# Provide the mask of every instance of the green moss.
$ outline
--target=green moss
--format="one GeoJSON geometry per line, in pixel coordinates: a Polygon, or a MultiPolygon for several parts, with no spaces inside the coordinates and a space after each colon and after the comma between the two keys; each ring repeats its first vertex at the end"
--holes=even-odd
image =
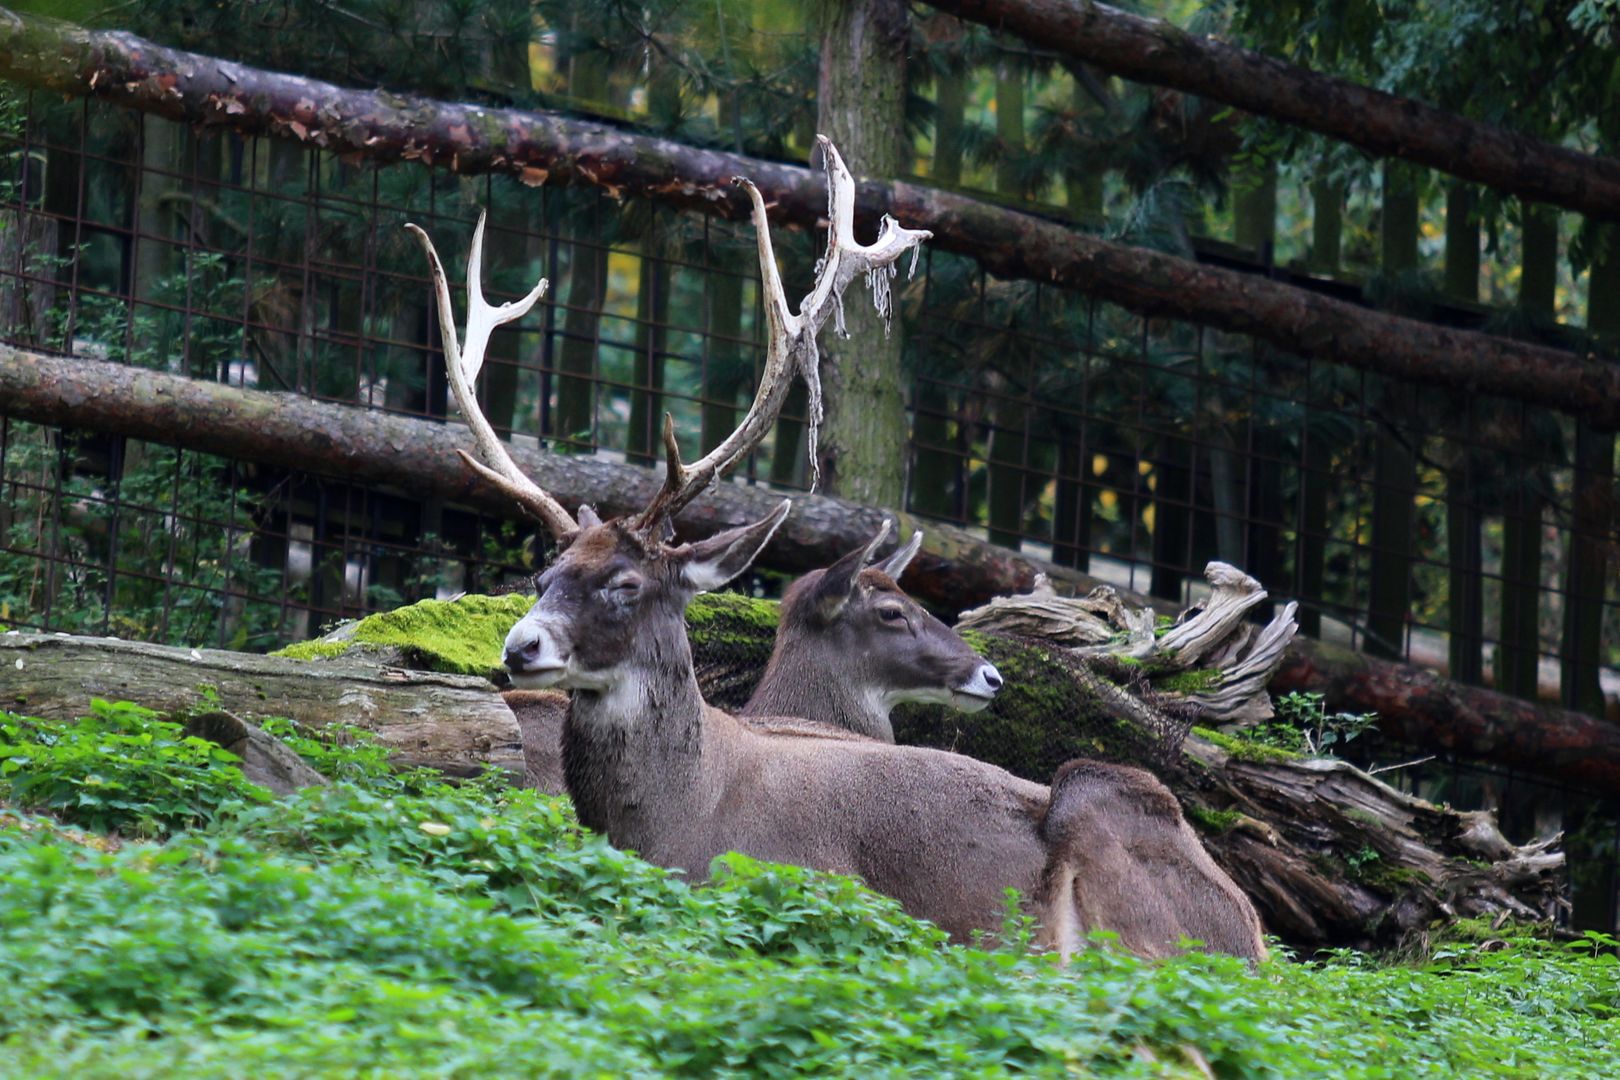
{"type": "Polygon", "coordinates": [[[501,646],[507,632],[534,602],[532,597],[515,594],[496,597],[469,595],[453,601],[427,600],[396,610],[367,617],[354,624],[348,641],[313,641],[290,646],[277,654],[298,659],[327,658],[340,655],[357,642],[401,649],[412,664],[425,670],[489,676],[501,667],[501,646]]]}
{"type": "Polygon", "coordinates": [[[1190,803],[1184,805],[1185,816],[1197,826],[1206,832],[1214,834],[1224,833],[1235,827],[1243,818],[1242,812],[1234,810],[1217,810],[1190,803]]]}
{"type": "Polygon", "coordinates": [[[1413,868],[1392,867],[1381,862],[1362,867],[1359,880],[1392,896],[1396,896],[1415,887],[1430,884],[1432,880],[1426,872],[1413,868]]]}
{"type": "Polygon", "coordinates": [[[1165,676],[1154,683],[1155,688],[1162,691],[1189,694],[1201,692],[1219,687],[1223,676],[1219,669],[1192,669],[1165,676]]]}
{"type": "Polygon", "coordinates": [[[1213,729],[1194,726],[1192,733],[1217,746],[1238,760],[1262,763],[1300,760],[1302,755],[1276,747],[1220,732],[1213,729]]]}
{"type": "MultiPolygon", "coordinates": [[[[440,672],[489,676],[501,670],[501,648],[508,630],[533,604],[533,596],[514,594],[496,597],[469,594],[453,601],[427,600],[355,622],[347,639],[336,641],[310,641],[289,646],[274,655],[306,660],[325,659],[342,655],[358,643],[401,649],[414,666],[440,672]]],[[[688,624],[695,647],[748,652],[761,669],[773,645],[779,606],[774,602],[725,593],[699,595],[688,609],[688,624]]]]}
{"type": "Polygon", "coordinates": [[[1069,664],[1055,657],[1050,650],[1026,643],[964,629],[959,632],[967,643],[997,666],[1005,682],[991,707],[982,712],[968,716],[941,706],[902,705],[892,717],[898,742],[946,748],[996,764],[1016,774],[1044,784],[1061,763],[1078,756],[1140,761],[1150,736],[1126,720],[1113,716],[1078,684],[1069,664]]]}
{"type": "Polygon", "coordinates": [[[762,637],[773,642],[779,619],[779,604],[775,601],[752,598],[733,593],[704,593],[694,598],[688,607],[686,618],[689,634],[695,644],[700,640],[714,642],[739,641],[756,642],[762,637]]]}
{"type": "Polygon", "coordinates": [[[330,659],[341,655],[348,651],[352,643],[348,641],[331,641],[313,640],[293,644],[271,653],[273,656],[304,660],[330,659]]]}

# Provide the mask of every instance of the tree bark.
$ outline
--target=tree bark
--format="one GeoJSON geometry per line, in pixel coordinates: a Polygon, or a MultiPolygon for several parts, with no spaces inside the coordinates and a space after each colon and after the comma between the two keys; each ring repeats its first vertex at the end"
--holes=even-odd
{"type": "Polygon", "coordinates": [[[1070,0],[926,0],[934,8],[1022,37],[1040,48],[1132,80],[1180,90],[1348,142],[1376,156],[1392,156],[1502,190],[1608,220],[1620,219],[1620,161],[1581,153],[1336,77],[1318,73],[1244,48],[1188,32],[1161,20],[1139,17],[1099,3],[1070,0]]]}
{"type": "MultiPolygon", "coordinates": [[[[1529,408],[1514,411],[1530,453],[1508,457],[1503,477],[1500,623],[1494,669],[1495,685],[1499,691],[1534,700],[1539,691],[1541,571],[1544,498],[1543,484],[1531,434],[1548,419],[1529,408]]],[[[1522,208],[1522,268],[1518,305],[1536,324],[1549,325],[1556,321],[1556,291],[1559,254],[1558,216],[1549,208],[1525,203],[1522,208]]]]}
{"type": "MultiPolygon", "coordinates": [[[[444,497],[498,516],[523,520],[517,506],[476,479],[455,452],[471,444],[465,426],[349,407],[290,395],[242,389],[103,362],[48,356],[0,344],[0,416],[130,436],[265,464],[344,477],[354,483],[390,488],[414,497],[444,497]]],[[[919,599],[951,612],[1000,594],[1029,590],[1039,570],[1036,564],[985,544],[964,531],[909,515],[821,495],[800,495],[765,564],[784,570],[806,570],[826,565],[869,540],[886,517],[901,521],[903,535],[921,527],[928,537],[906,580],[919,599]]],[[[511,444],[507,451],[537,482],[572,509],[589,500],[604,516],[640,512],[660,487],[660,472],[581,455],[562,455],[511,444]]],[[[696,537],[759,519],[781,499],[778,492],[731,482],[718,483],[676,519],[680,535],[696,537]]],[[[1054,577],[1086,590],[1099,582],[1083,574],[1055,569],[1054,577]]]]}
{"type": "MultiPolygon", "coordinates": [[[[1573,521],[1569,541],[1561,685],[1564,706],[1598,716],[1604,715],[1605,698],[1599,681],[1603,662],[1604,597],[1613,577],[1615,528],[1620,522],[1620,494],[1615,475],[1615,436],[1598,431],[1577,417],[1576,430],[1573,521]]],[[[1589,270],[1587,328],[1611,350],[1620,338],[1620,229],[1604,227],[1589,270]]]]}
{"type": "MultiPolygon", "coordinates": [[[[468,174],[503,172],[536,183],[595,186],[616,195],[633,192],[734,220],[746,219],[750,203],[729,181],[746,174],[761,188],[776,222],[810,228],[825,216],[825,186],[820,176],[801,168],[686,145],[550,114],[485,108],[361,91],[164,48],[126,34],[88,31],[37,17],[0,17],[0,77],[37,88],[99,98],[195,124],[225,126],[247,134],[268,133],[379,162],[414,160],[468,174]]],[[[1148,316],[1176,318],[1255,337],[1286,351],[1462,392],[1483,393],[1584,414],[1600,430],[1620,429],[1620,369],[1563,351],[1383,314],[1274,281],[1103,240],[1036,217],[914,184],[867,182],[859,186],[858,215],[868,230],[887,212],[910,227],[932,229],[936,246],[977,259],[992,274],[1059,284],[1148,316]]]]}
{"type": "MultiPolygon", "coordinates": [[[[1382,421],[1373,450],[1375,475],[1372,496],[1371,546],[1365,650],[1392,660],[1405,656],[1407,619],[1410,608],[1413,534],[1418,451],[1413,420],[1415,403],[1409,387],[1395,382],[1382,390],[1382,421]]],[[[1386,162],[1382,179],[1381,270],[1391,280],[1410,273],[1418,267],[1419,203],[1413,172],[1397,162],[1386,162]]]]}
{"type": "MultiPolygon", "coordinates": [[[[1022,541],[1029,440],[1026,389],[1019,382],[1025,371],[1003,371],[993,376],[988,412],[986,517],[991,542],[1018,551],[1022,541]]],[[[997,192],[1010,200],[1026,196],[1020,181],[1020,168],[1025,152],[1025,71],[1006,59],[997,71],[995,105],[997,143],[1001,155],[996,172],[997,192]]]]}
{"type": "Polygon", "coordinates": [[[0,636],[0,707],[43,718],[67,719],[88,713],[92,697],[130,701],[164,712],[179,712],[215,704],[248,721],[280,716],[317,730],[349,725],[371,731],[397,764],[431,766],[453,775],[471,776],[492,765],[520,778],[525,770],[517,723],[491,683],[484,678],[413,671],[347,654],[333,660],[305,661],[208,649],[188,649],[111,639],[13,633],[0,636]]]}
{"type": "Polygon", "coordinates": [[[1297,639],[1271,684],[1273,692],[1319,692],[1337,709],[1378,712],[1380,732],[1422,750],[1496,763],[1600,791],[1620,790],[1620,725],[1456,682],[1416,666],[1388,662],[1323,642],[1297,639]]]}
{"type": "MultiPolygon", "coordinates": [[[[1460,403],[1459,432],[1446,475],[1448,590],[1447,594],[1449,674],[1459,681],[1474,684],[1483,683],[1483,554],[1480,473],[1482,465],[1478,451],[1471,445],[1474,402],[1464,398],[1460,403]]],[[[1447,186],[1444,265],[1444,291],[1450,297],[1469,304],[1478,302],[1480,267],[1480,222],[1477,216],[1477,191],[1470,185],[1455,181],[1447,186]]]]}
{"type": "MultiPolygon", "coordinates": [[[[907,427],[901,368],[902,330],[899,320],[883,317],[865,299],[852,299],[843,309],[849,337],[827,334],[820,349],[825,418],[820,430],[818,451],[821,485],[827,493],[882,506],[902,506],[907,442],[907,427]]],[[[823,0],[818,97],[819,127],[863,175],[889,178],[903,172],[906,56],[909,17],[906,0],[823,0]]]]}
{"type": "MultiPolygon", "coordinates": [[[[501,516],[520,519],[519,508],[475,480],[455,452],[469,443],[463,427],[260,391],[246,390],[101,362],[46,356],[0,345],[0,399],[8,416],[40,423],[92,429],[275,466],[343,476],[351,482],[455,501],[501,516]]],[[[1428,672],[1297,639],[1274,687],[1326,692],[1335,706],[1379,711],[1387,730],[1418,745],[1600,788],[1620,789],[1620,726],[1451,683],[1428,672]]],[[[885,517],[899,519],[902,535],[921,528],[926,540],[903,583],[914,596],[947,612],[1033,589],[1039,572],[1064,589],[1084,594],[1102,582],[1078,571],[1006,552],[948,525],[824,496],[797,496],[792,513],[760,561],[767,568],[798,572],[824,566],[869,540],[885,517]]],[[[661,484],[657,471],[511,446],[513,460],[571,509],[590,500],[607,516],[640,511],[661,484]]],[[[774,506],[780,496],[767,489],[722,482],[678,518],[678,533],[691,539],[756,520],[774,506]]]]}

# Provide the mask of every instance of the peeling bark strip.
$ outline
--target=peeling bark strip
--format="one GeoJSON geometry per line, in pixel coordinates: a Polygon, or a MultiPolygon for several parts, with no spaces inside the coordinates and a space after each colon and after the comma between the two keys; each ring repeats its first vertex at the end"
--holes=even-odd
{"type": "Polygon", "coordinates": [[[1103,4],[1073,0],[923,0],[932,7],[1027,40],[1045,49],[1131,80],[1188,92],[1344,141],[1375,155],[1401,158],[1532,200],[1548,203],[1600,219],[1620,220],[1620,160],[1585,154],[1333,76],[1320,73],[1210,37],[1192,34],[1162,20],[1140,17],[1103,4]]]}
{"type": "MultiPolygon", "coordinates": [[[[472,505],[495,515],[522,520],[516,505],[479,483],[456,454],[467,442],[463,427],[278,394],[240,389],[96,361],[47,356],[0,345],[0,416],[151,440],[167,445],[328,475],[472,505]]],[[[1378,710],[1385,728],[1415,743],[1605,790],[1620,790],[1620,726],[1450,682],[1427,672],[1296,638],[1273,689],[1324,691],[1335,706],[1378,710]],[[1423,694],[1397,692],[1421,685],[1423,694]]],[[[758,562],[774,570],[801,571],[826,565],[869,540],[885,518],[897,519],[902,538],[924,528],[925,545],[903,580],[907,591],[942,610],[954,613],[1005,594],[1031,591],[1040,572],[1062,588],[1083,594],[1103,583],[1096,578],[987,544],[962,529],[820,495],[798,495],[779,536],[758,562]]],[[[571,510],[588,500],[609,515],[637,512],[648,503],[661,478],[655,470],[510,446],[515,461],[571,510]]],[[[757,520],[780,498],[767,488],[720,482],[676,521],[681,535],[693,539],[757,520]]],[[[1133,604],[1151,601],[1123,590],[1118,595],[1133,604]]]]}
{"type": "MultiPolygon", "coordinates": [[[[160,47],[129,34],[95,31],[0,9],[0,78],[71,95],[91,94],[178,121],[301,140],[327,150],[380,162],[415,160],[467,174],[505,172],[533,184],[593,185],[617,196],[632,193],[737,221],[748,217],[748,198],[729,183],[736,174],[749,176],[769,200],[774,223],[813,228],[825,215],[825,187],[811,170],[692,146],[547,113],[483,108],[344,88],[160,47]]],[[[1424,384],[1496,395],[1581,415],[1597,429],[1620,429],[1620,368],[1552,349],[1387,315],[1259,277],[1101,240],[1033,216],[910,183],[862,183],[857,208],[863,227],[873,229],[884,211],[935,234],[934,245],[974,258],[996,276],[1046,281],[1101,298],[1142,315],[1180,319],[1255,337],[1281,349],[1424,384]]]]}

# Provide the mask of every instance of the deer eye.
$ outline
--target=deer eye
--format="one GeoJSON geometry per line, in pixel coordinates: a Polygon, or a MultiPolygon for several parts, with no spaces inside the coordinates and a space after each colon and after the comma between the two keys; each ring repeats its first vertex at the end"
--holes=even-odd
{"type": "Polygon", "coordinates": [[[905,612],[901,607],[892,605],[878,608],[879,617],[885,622],[890,623],[897,623],[905,621],[905,612]]]}
{"type": "Polygon", "coordinates": [[[607,591],[614,597],[620,599],[631,599],[639,593],[643,582],[640,574],[630,571],[615,576],[608,582],[607,591]]]}

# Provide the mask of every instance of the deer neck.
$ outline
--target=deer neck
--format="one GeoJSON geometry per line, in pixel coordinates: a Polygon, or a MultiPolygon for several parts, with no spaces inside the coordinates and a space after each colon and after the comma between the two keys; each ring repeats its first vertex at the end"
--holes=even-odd
{"type": "Polygon", "coordinates": [[[616,846],[633,848],[653,859],[664,845],[661,830],[690,817],[710,785],[705,783],[704,706],[695,676],[683,624],[673,634],[659,630],[637,635],[643,645],[625,671],[625,677],[607,692],[574,690],[563,732],[563,772],[580,822],[606,835],[616,846]]]}
{"type": "Polygon", "coordinates": [[[856,674],[856,665],[830,654],[823,644],[804,640],[785,640],[773,653],[764,674],[741,714],[745,716],[774,716],[802,718],[835,725],[886,742],[895,741],[889,716],[892,707],[881,689],[870,686],[856,674]]]}

